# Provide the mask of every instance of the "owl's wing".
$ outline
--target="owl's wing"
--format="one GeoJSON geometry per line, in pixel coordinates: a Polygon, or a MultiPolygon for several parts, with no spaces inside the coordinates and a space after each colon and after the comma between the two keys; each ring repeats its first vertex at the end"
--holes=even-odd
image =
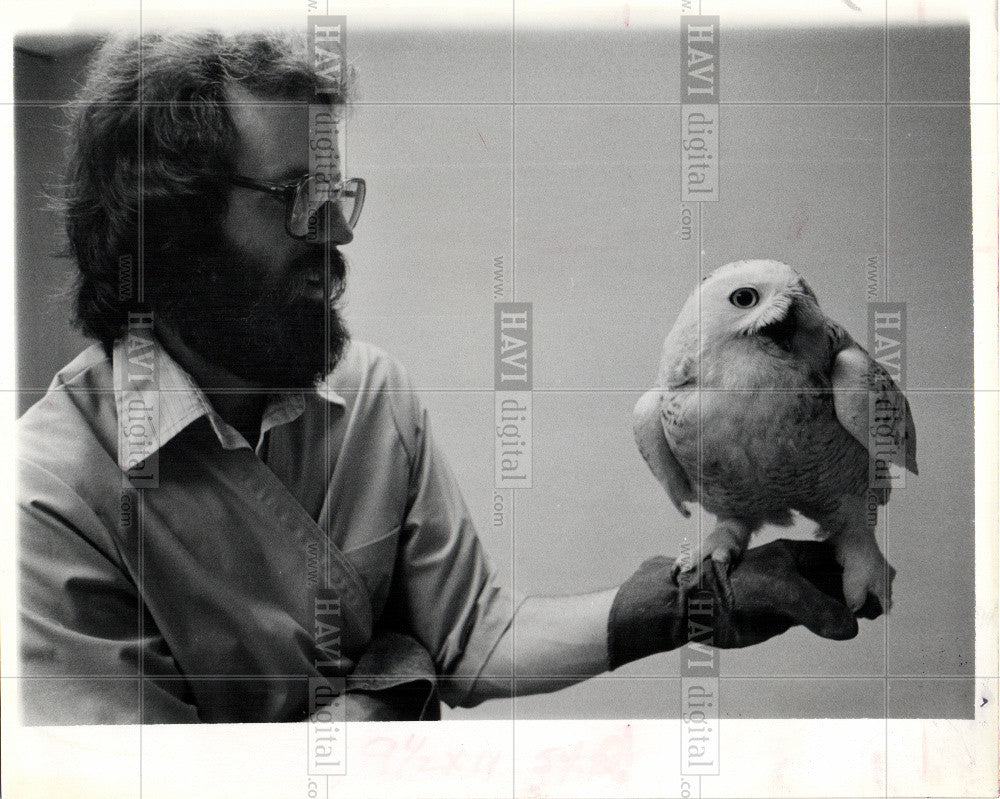
{"type": "Polygon", "coordinates": [[[837,420],[874,456],[883,450],[891,462],[917,474],[915,427],[908,401],[885,369],[843,331],[837,331],[844,347],[836,353],[833,365],[832,386],[837,420]],[[873,415],[870,420],[870,396],[873,415]]]}
{"type": "Polygon", "coordinates": [[[635,406],[633,416],[633,427],[636,441],[639,449],[654,475],[667,492],[671,500],[683,516],[690,517],[690,511],[685,507],[684,502],[694,500],[694,493],[690,483],[682,467],[671,450],[664,434],[661,422],[661,390],[653,389],[642,396],[635,406]]]}

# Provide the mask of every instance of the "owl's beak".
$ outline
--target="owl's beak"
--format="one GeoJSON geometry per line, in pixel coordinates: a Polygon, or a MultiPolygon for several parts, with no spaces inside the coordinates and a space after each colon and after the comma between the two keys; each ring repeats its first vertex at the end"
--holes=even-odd
{"type": "Polygon", "coordinates": [[[772,321],[756,330],[756,335],[762,336],[769,339],[779,347],[787,352],[791,351],[793,338],[797,329],[797,305],[794,299],[784,314],[781,318],[772,321]]]}

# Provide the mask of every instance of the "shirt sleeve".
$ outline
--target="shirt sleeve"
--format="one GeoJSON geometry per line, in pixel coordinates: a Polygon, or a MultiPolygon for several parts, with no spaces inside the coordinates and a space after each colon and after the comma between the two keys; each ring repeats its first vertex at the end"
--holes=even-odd
{"type": "Polygon", "coordinates": [[[163,639],[141,601],[136,585],[116,561],[114,549],[103,523],[72,489],[46,470],[22,460],[19,475],[21,694],[26,725],[119,724],[199,721],[194,706],[184,701],[185,683],[163,639]]]}
{"type": "Polygon", "coordinates": [[[405,402],[404,413],[395,419],[410,458],[409,492],[393,586],[387,605],[387,613],[403,620],[404,624],[431,653],[437,670],[441,698],[453,707],[468,702],[476,680],[496,646],[512,623],[517,600],[499,582],[479,539],[456,479],[432,437],[428,415],[411,390],[397,394],[397,404],[405,402]]]}

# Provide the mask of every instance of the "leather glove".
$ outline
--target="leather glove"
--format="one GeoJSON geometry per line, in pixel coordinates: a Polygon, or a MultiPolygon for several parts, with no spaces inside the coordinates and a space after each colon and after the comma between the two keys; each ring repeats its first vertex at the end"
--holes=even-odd
{"type": "MultiPolygon", "coordinates": [[[[611,669],[640,658],[679,647],[691,641],[722,648],[736,648],[758,644],[799,624],[823,637],[838,640],[852,639],[859,632],[856,617],[846,605],[841,587],[841,569],[828,542],[781,540],[747,550],[742,559],[728,575],[720,575],[707,563],[703,563],[696,583],[682,580],[680,586],[673,578],[675,560],[661,556],[649,559],[620,588],[613,601],[608,624],[609,665],[611,669]]],[[[882,612],[876,603],[866,605],[858,615],[874,619],[882,612]]]]}

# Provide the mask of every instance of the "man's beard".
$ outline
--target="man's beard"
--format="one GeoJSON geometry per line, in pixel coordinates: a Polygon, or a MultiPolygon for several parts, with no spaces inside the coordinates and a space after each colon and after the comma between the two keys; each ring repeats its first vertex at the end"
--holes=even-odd
{"type": "Polygon", "coordinates": [[[345,290],[346,266],[340,251],[329,247],[330,300],[322,303],[302,295],[311,268],[323,265],[324,252],[318,248],[295,260],[280,278],[269,276],[257,261],[224,244],[214,246],[215,253],[166,258],[147,272],[148,298],[155,312],[178,333],[184,344],[210,363],[222,367],[238,377],[270,389],[308,389],[335,367],[349,340],[349,334],[335,304],[345,290]]]}

